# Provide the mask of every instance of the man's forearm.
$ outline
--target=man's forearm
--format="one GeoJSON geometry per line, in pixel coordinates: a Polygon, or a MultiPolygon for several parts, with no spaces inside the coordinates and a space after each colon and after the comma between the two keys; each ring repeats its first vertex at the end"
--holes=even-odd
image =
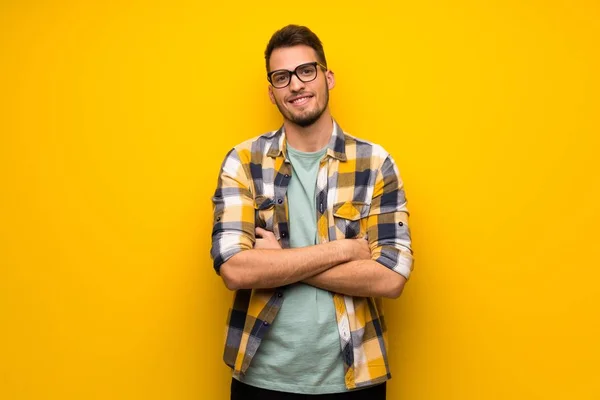
{"type": "Polygon", "coordinates": [[[359,260],[344,263],[333,267],[310,277],[304,280],[305,283],[327,290],[337,293],[353,296],[370,297],[381,297],[396,298],[400,296],[407,278],[372,260],[359,260]]]}
{"type": "Polygon", "coordinates": [[[240,252],[232,257],[220,267],[220,273],[227,287],[232,290],[254,288],[270,288],[282,286],[304,280],[312,276],[323,272],[336,265],[350,261],[355,257],[354,247],[350,241],[340,240],[303,248],[287,249],[253,249],[240,252]]]}

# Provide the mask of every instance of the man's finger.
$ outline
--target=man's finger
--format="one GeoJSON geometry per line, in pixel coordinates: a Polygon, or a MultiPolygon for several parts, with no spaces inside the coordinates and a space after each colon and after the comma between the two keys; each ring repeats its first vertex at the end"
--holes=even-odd
{"type": "Polygon", "coordinates": [[[274,236],[273,232],[269,231],[259,227],[256,227],[255,229],[256,235],[262,237],[262,238],[266,238],[270,236],[274,236]]]}

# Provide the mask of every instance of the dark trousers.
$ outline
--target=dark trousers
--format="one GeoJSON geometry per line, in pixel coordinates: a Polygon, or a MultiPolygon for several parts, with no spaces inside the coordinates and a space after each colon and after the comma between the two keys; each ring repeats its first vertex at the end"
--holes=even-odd
{"type": "Polygon", "coordinates": [[[242,383],[232,378],[231,389],[231,400],[303,400],[308,399],[337,400],[386,400],[386,383],[384,383],[364,389],[341,393],[317,395],[310,395],[280,392],[259,388],[242,383]]]}

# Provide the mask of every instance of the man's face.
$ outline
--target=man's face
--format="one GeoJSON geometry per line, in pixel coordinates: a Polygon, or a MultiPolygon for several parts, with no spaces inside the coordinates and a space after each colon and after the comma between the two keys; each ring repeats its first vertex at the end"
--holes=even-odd
{"type": "MultiPolygon", "coordinates": [[[[329,96],[328,91],[334,87],[335,83],[334,77],[331,71],[324,72],[322,68],[318,67],[316,80],[308,82],[302,82],[296,75],[292,75],[289,85],[283,88],[275,88],[269,85],[269,95],[271,102],[275,104],[285,119],[303,127],[309,126],[318,120],[327,108],[329,96]]],[[[294,47],[278,48],[272,52],[270,60],[270,71],[283,69],[293,71],[298,65],[318,61],[314,49],[304,45],[299,45],[294,47]]]]}

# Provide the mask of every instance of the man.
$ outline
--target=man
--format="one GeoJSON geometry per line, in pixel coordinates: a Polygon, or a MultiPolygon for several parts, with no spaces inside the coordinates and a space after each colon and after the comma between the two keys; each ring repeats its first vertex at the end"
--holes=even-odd
{"type": "Polygon", "coordinates": [[[386,327],[381,298],[398,298],[412,269],[412,255],[405,196],[401,179],[393,159],[382,147],[356,138],[344,132],[332,117],[328,106],[329,92],[335,85],[334,73],[328,69],[322,45],[317,36],[306,27],[289,25],[274,33],[265,51],[269,97],[283,116],[283,126],[278,130],[249,140],[233,148],[224,159],[214,197],[214,223],[211,254],[215,269],[229,289],[236,291],[233,306],[229,315],[224,360],[233,370],[231,399],[297,399],[311,397],[334,399],[385,399],[385,382],[391,377],[388,364],[386,327]]]}

